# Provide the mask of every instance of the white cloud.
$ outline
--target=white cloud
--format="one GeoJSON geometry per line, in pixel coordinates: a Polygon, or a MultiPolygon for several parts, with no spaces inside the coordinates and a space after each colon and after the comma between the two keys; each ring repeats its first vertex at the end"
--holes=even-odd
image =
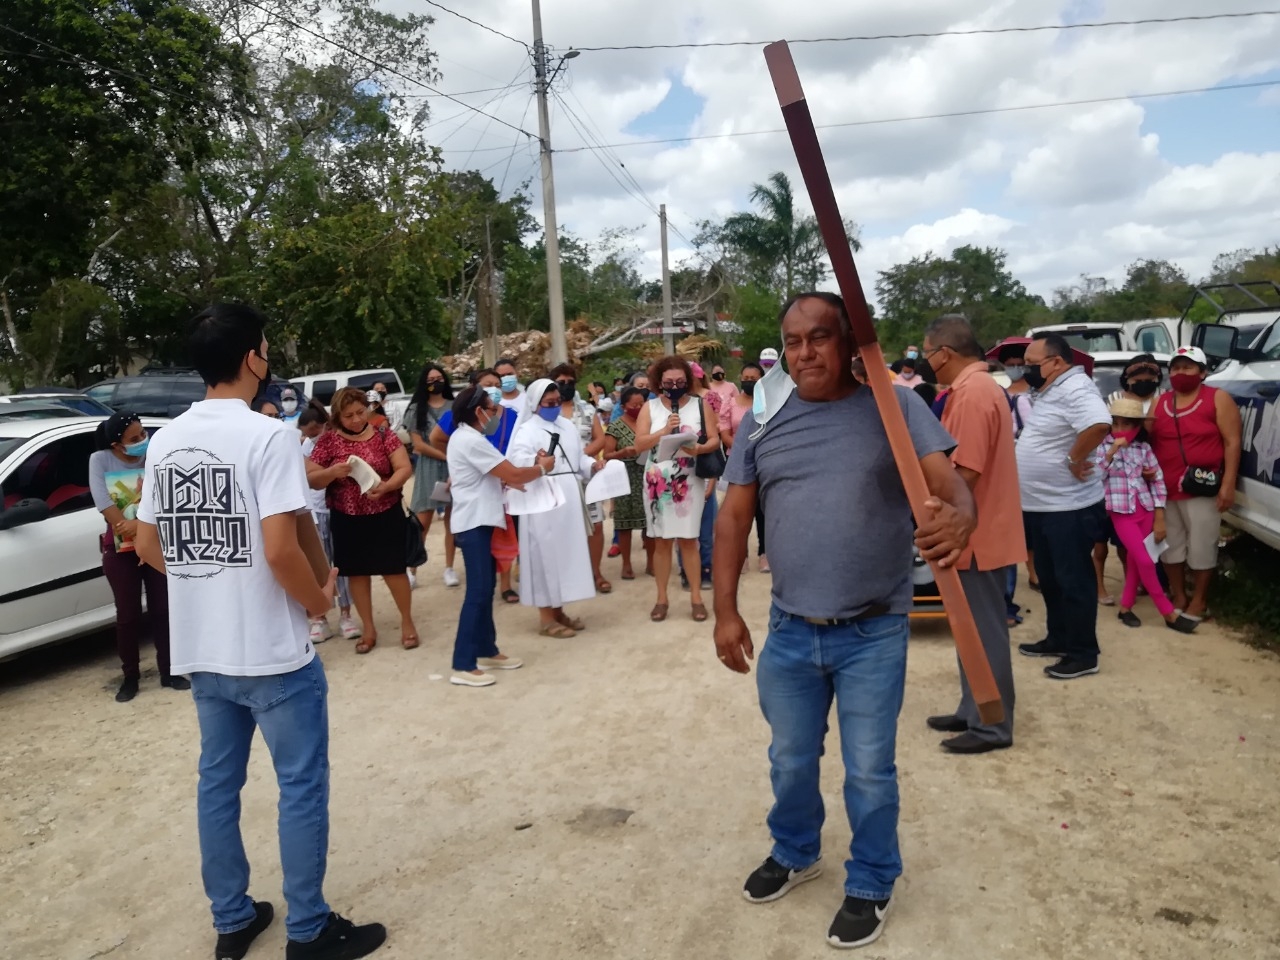
{"type": "MultiPolygon", "coordinates": [[[[1143,100],[825,129],[819,132],[843,213],[862,224],[866,248],[859,262],[870,288],[877,270],[931,249],[940,254],[961,243],[1001,245],[1023,282],[1045,296],[1081,272],[1117,276],[1136,257],[1171,257],[1196,275],[1222,250],[1280,242],[1274,212],[1280,204],[1280,152],[1246,153],[1261,131],[1272,131],[1270,151],[1280,151],[1279,93],[1255,95],[1248,142],[1205,142],[1196,163],[1171,161],[1143,100]]],[[[817,123],[861,122],[1205,86],[1253,79],[1280,67],[1280,16],[1254,19],[989,36],[793,45],[793,49],[817,123]]],[[[578,46],[867,34],[1062,22],[1080,8],[1067,0],[1033,4],[1004,0],[910,0],[894,5],[771,4],[741,0],[729,10],[721,0],[650,0],[643,4],[601,4],[593,0],[544,2],[545,37],[559,52],[578,46]]],[[[800,182],[785,134],[619,148],[606,164],[625,182],[615,158],[644,186],[644,203],[628,195],[590,151],[556,156],[559,221],[588,238],[611,226],[642,225],[643,268],[656,267],[657,223],[644,204],[666,202],[674,224],[691,237],[697,220],[745,208],[751,185],[782,169],[800,182]]],[[[706,102],[688,133],[706,135],[779,128],[782,121],[759,47],[582,53],[556,87],[607,143],[630,141],[623,129],[662,102],[676,76],[706,102]]],[[[434,10],[445,91],[505,83],[525,53],[520,46],[434,10]]],[[[509,188],[537,173],[532,148],[508,128],[468,115],[431,129],[433,143],[451,132],[446,160],[483,168],[499,179],[510,156],[509,188]]],[[[1088,5],[1088,19],[1127,19],[1204,13],[1203,0],[1103,0],[1088,5]]],[[[466,14],[528,42],[531,36],[528,0],[467,0],[466,14]]],[[[510,123],[537,130],[526,85],[488,108],[510,123]]],[[[553,143],[562,150],[583,143],[558,104],[553,107],[553,143]]],[[[388,10],[421,12],[417,0],[384,0],[388,10]]],[[[438,117],[462,112],[456,105],[438,101],[438,117]]],[[[490,94],[465,98],[480,105],[490,94]]]]}

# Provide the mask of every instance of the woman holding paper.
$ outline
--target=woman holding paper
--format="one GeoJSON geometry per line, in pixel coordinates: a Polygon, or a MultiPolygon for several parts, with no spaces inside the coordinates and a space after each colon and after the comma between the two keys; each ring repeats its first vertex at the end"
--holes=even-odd
{"type": "Polygon", "coordinates": [[[325,489],[333,541],[333,564],[348,580],[351,596],[362,623],[361,637],[355,648],[360,655],[370,652],[378,642],[372,607],[372,576],[382,575],[401,616],[401,645],[407,650],[419,646],[419,637],[411,615],[411,591],[405,567],[406,520],[399,493],[414,471],[402,443],[391,430],[376,430],[368,423],[368,405],[363,390],[347,387],[336,392],[331,403],[331,429],[320,435],[310,458],[320,469],[307,472],[312,489],[325,489]]]}
{"type": "Polygon", "coordinates": [[[453,507],[450,524],[466,568],[466,588],[456,634],[450,682],[456,685],[478,687],[492,685],[496,679],[487,671],[520,668],[522,661],[498,652],[492,607],[495,585],[494,532],[506,526],[502,483],[518,488],[536,481],[555,470],[556,459],[539,450],[533,466],[515,467],[490,441],[503,422],[506,409],[493,399],[484,387],[477,385],[463,390],[452,406],[452,421],[456,426],[447,445],[453,507]]]}
{"type": "Polygon", "coordinates": [[[137,514],[149,437],[137,415],[117,412],[98,427],[99,450],[89,456],[88,481],[95,508],[102,514],[108,526],[100,541],[103,570],[114,597],[117,611],[116,642],[124,676],[115,698],[117,702],[128,702],[137,695],[140,678],[139,642],[142,630],[142,602],[144,586],[150,615],[158,670],[162,686],[180,690],[191,689],[186,677],[170,675],[170,640],[166,575],[139,562],[134,546],[137,529],[137,514]]]}
{"type": "MultiPolygon", "coordinates": [[[[689,391],[694,378],[688,362],[675,354],[658,360],[648,376],[660,395],[644,405],[637,420],[635,448],[638,452],[651,451],[645,475],[645,507],[648,535],[655,540],[654,567],[658,598],[650,614],[653,622],[665,621],[669,609],[668,588],[672,564],[672,542],[677,540],[687,570],[700,570],[698,541],[708,482],[695,474],[696,456],[716,450],[720,445],[718,419],[703,400],[689,391]]],[[[700,577],[690,577],[692,618],[700,623],[709,617],[702,599],[700,577]]]]}
{"type": "Polygon", "coordinates": [[[525,392],[525,408],[509,448],[509,458],[517,467],[533,466],[542,450],[557,457],[553,474],[526,486],[532,493],[536,484],[554,484],[562,502],[549,511],[523,514],[518,525],[521,563],[520,596],[522,605],[539,607],[541,635],[569,639],[585,627],[583,622],[564,613],[564,604],[591,598],[596,594],[588,543],[589,522],[580,479],[588,478],[605,463],[585,456],[577,427],[561,415],[562,398],[555,383],[547,377],[534,382],[525,392]]]}

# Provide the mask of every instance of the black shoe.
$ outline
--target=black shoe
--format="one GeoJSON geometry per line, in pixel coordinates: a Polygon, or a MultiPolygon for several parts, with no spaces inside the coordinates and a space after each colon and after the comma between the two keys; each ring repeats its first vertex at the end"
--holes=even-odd
{"type": "Polygon", "coordinates": [[[1132,628],[1137,628],[1141,627],[1141,620],[1130,610],[1125,611],[1121,611],[1117,614],[1117,618],[1126,626],[1132,628]]]}
{"type": "Polygon", "coordinates": [[[944,732],[962,733],[968,730],[968,724],[962,719],[954,715],[939,715],[926,718],[926,725],[935,731],[944,732]]]}
{"type": "Polygon", "coordinates": [[[370,954],[383,944],[386,938],[386,930],[383,925],[375,923],[358,926],[335,913],[331,913],[327,924],[318,938],[308,942],[287,941],[286,960],[355,960],[370,954]]]}
{"type": "Polygon", "coordinates": [[[1062,658],[1066,656],[1062,651],[1056,650],[1050,645],[1050,639],[1046,638],[1035,643],[1029,643],[1019,644],[1018,649],[1022,655],[1030,657],[1039,657],[1062,658]]]}
{"type": "Polygon", "coordinates": [[[181,675],[173,676],[161,675],[161,686],[167,688],[180,691],[186,691],[191,689],[191,685],[189,679],[181,675]]]}
{"type": "Polygon", "coordinates": [[[702,588],[713,588],[713,581],[711,568],[709,567],[703,567],[701,573],[701,584],[702,588]]]}
{"type": "Polygon", "coordinates": [[[753,903],[765,903],[779,899],[799,884],[817,878],[822,872],[821,859],[801,870],[790,870],[769,857],[748,878],[743,889],[744,898],[753,903]]]}
{"type": "Polygon", "coordinates": [[[1174,621],[1166,621],[1166,625],[1170,629],[1186,634],[1194,633],[1199,625],[1199,621],[1193,620],[1180,613],[1174,621]]]}
{"type": "Polygon", "coordinates": [[[116,702],[123,703],[128,702],[135,698],[139,689],[139,678],[126,676],[123,680],[115,696],[116,702]]]}
{"type": "Polygon", "coordinates": [[[971,732],[967,732],[941,742],[942,748],[950,753],[967,755],[980,754],[996,750],[1007,749],[1013,745],[1007,742],[997,742],[984,739],[971,732]]]}
{"type": "Polygon", "coordinates": [[[875,901],[850,896],[845,898],[844,903],[835,916],[828,933],[828,943],[838,948],[854,948],[873,943],[883,932],[887,913],[893,898],[875,901]]]}
{"type": "Polygon", "coordinates": [[[1059,662],[1049,667],[1045,668],[1044,672],[1050,678],[1060,680],[1071,680],[1100,672],[1096,660],[1088,661],[1077,659],[1073,657],[1063,657],[1059,662]]]}
{"type": "Polygon", "coordinates": [[[261,901],[254,901],[254,907],[256,916],[249,926],[233,933],[219,934],[215,948],[215,960],[243,960],[253,942],[272,922],[274,915],[272,903],[261,901]]]}

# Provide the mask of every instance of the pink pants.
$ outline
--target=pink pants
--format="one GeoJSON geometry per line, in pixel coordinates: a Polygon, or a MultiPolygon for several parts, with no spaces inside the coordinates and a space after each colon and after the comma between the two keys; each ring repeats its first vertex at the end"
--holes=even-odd
{"type": "Polygon", "coordinates": [[[1174,607],[1161,586],[1155,564],[1151,558],[1143,542],[1154,528],[1154,513],[1139,506],[1134,514],[1110,514],[1118,538],[1127,551],[1126,572],[1125,582],[1120,602],[1120,609],[1131,610],[1137,598],[1138,585],[1140,581],[1147,591],[1161,615],[1167,617],[1174,611],[1174,607]]]}

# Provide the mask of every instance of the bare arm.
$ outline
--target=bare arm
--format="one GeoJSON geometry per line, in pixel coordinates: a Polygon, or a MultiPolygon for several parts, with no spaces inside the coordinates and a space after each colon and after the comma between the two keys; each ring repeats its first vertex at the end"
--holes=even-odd
{"type": "Polygon", "coordinates": [[[598,416],[592,416],[592,440],[585,446],[583,453],[588,457],[595,457],[604,450],[605,444],[605,433],[598,416]]]}
{"type": "Polygon", "coordinates": [[[326,613],[331,605],[337,570],[331,571],[328,587],[318,585],[312,566],[299,542],[296,516],[292,513],[281,513],[261,520],[265,558],[276,580],[289,596],[303,606],[309,616],[320,616],[326,613]]]}
{"type": "Polygon", "coordinates": [[[432,428],[429,438],[430,445],[445,454],[447,460],[447,450],[449,439],[448,435],[437,425],[432,428]]]}
{"type": "Polygon", "coordinates": [[[390,460],[393,472],[390,477],[373,487],[366,495],[372,498],[376,498],[399,492],[412,476],[413,472],[413,466],[403,445],[398,445],[390,454],[390,460]]]}
{"type": "Polygon", "coordinates": [[[926,515],[917,518],[916,543],[924,559],[938,562],[942,568],[955,563],[966,546],[976,524],[976,508],[970,488],[944,452],[934,452],[919,460],[931,496],[925,502],[926,515]]]}
{"type": "Polygon", "coordinates": [[[420,432],[411,429],[410,433],[412,446],[415,453],[421,456],[425,456],[431,459],[440,460],[447,460],[446,454],[427,440],[423,436],[420,432]]]}
{"type": "Polygon", "coordinates": [[[336,463],[326,469],[308,458],[305,462],[306,475],[309,487],[315,490],[325,490],[333,481],[350,477],[351,467],[347,462],[336,463]]]}
{"type": "Polygon", "coordinates": [[[1084,481],[1093,470],[1092,456],[1111,430],[1111,424],[1101,423],[1092,426],[1077,435],[1076,441],[1068,455],[1070,471],[1079,480],[1084,481]]]}
{"type": "Polygon", "coordinates": [[[735,672],[748,673],[750,669],[746,661],[753,659],[753,646],[748,629],[738,610],[738,591],[742,568],[746,557],[749,532],[756,513],[759,486],[753,483],[748,485],[730,484],[716,521],[712,563],[714,604],[716,618],[715,639],[718,655],[724,665],[735,672]]]}
{"type": "Polygon", "coordinates": [[[505,458],[488,472],[506,485],[519,488],[526,484],[542,477],[554,470],[555,458],[540,450],[534,466],[518,467],[505,458]]]}
{"type": "Polygon", "coordinates": [[[955,467],[956,471],[963,480],[968,488],[971,492],[976,488],[976,484],[980,478],[981,474],[967,467],[955,467]]]}

